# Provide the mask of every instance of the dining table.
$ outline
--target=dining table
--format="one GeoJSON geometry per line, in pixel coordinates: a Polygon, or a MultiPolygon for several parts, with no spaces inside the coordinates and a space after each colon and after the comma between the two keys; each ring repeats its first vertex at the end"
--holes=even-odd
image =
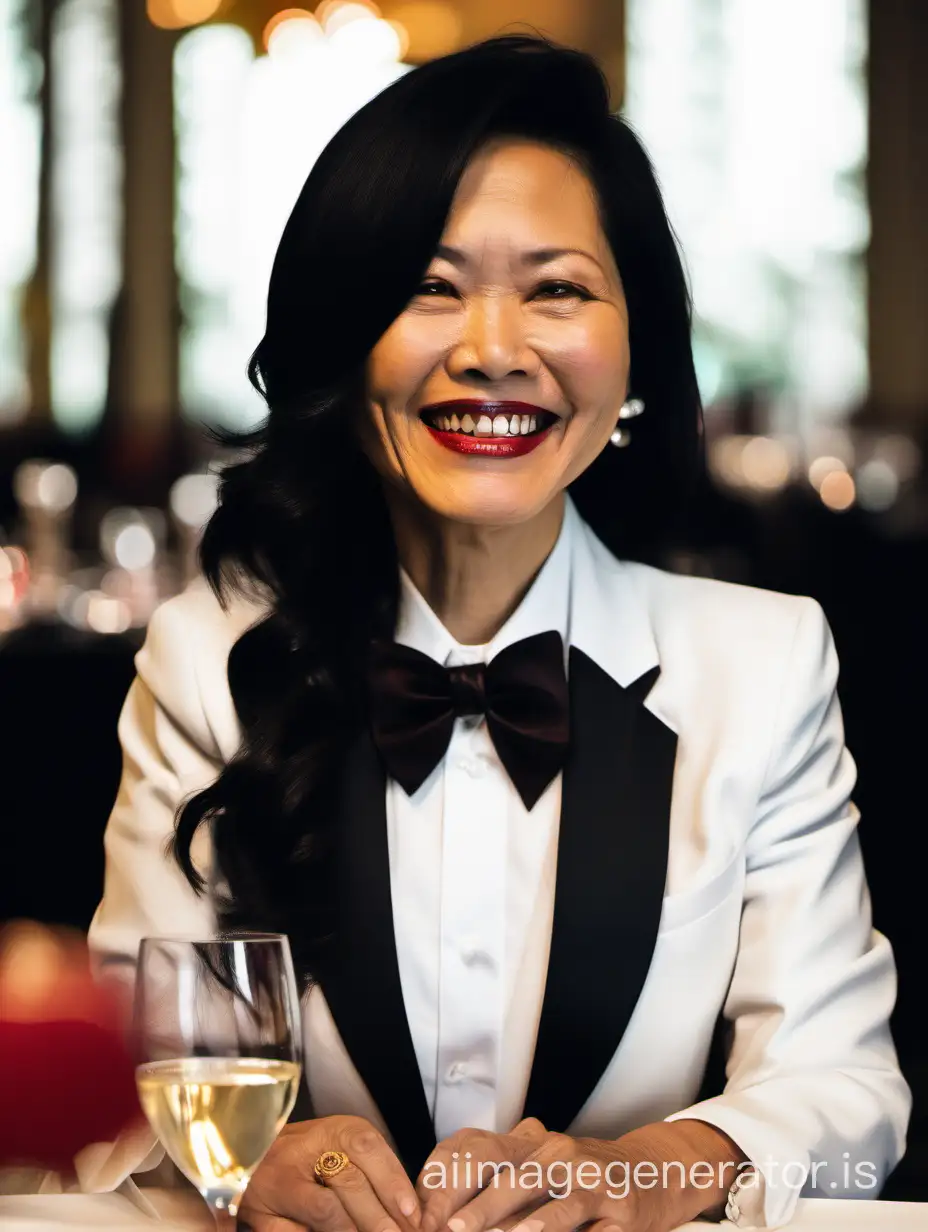
{"type": "MultiPolygon", "coordinates": [[[[191,1232],[211,1232],[215,1225],[204,1204],[195,1194],[179,1191],[145,1189],[131,1196],[119,1192],[103,1194],[36,1194],[0,1197],[0,1231],[5,1232],[98,1232],[191,1232]]],[[[836,1199],[801,1199],[794,1219],[789,1225],[790,1232],[928,1232],[928,1204],[836,1199]]],[[[685,1232],[704,1232],[708,1225],[705,1221],[684,1224],[685,1232]]]]}

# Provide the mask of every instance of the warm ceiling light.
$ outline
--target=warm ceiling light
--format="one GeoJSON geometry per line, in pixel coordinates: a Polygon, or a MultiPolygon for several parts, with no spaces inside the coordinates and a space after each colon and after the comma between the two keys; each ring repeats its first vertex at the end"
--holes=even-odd
{"type": "Polygon", "coordinates": [[[271,40],[277,30],[286,23],[293,21],[301,21],[310,22],[315,26],[317,22],[313,14],[308,10],[303,8],[291,7],[280,11],[273,15],[267,23],[263,32],[262,41],[266,51],[270,46],[271,40]]]}
{"type": "Polygon", "coordinates": [[[410,53],[415,60],[430,60],[450,53],[459,48],[463,32],[463,24],[461,16],[451,5],[433,0],[411,0],[391,10],[391,17],[403,26],[408,35],[410,53]]]}
{"type": "Polygon", "coordinates": [[[395,63],[400,59],[402,48],[398,32],[392,24],[380,19],[361,21],[350,21],[330,33],[330,45],[340,53],[348,56],[357,63],[373,65],[395,63]]]}
{"type": "Polygon", "coordinates": [[[388,23],[396,33],[399,45],[398,59],[401,61],[405,58],[409,50],[410,44],[410,39],[409,34],[406,28],[401,22],[391,19],[388,23]]]}
{"type": "Polygon", "coordinates": [[[163,29],[181,29],[199,24],[208,20],[216,15],[222,6],[224,0],[147,0],[147,14],[153,24],[163,29]]]}
{"type": "Polygon", "coordinates": [[[316,19],[328,30],[329,22],[339,10],[347,9],[355,11],[353,17],[381,17],[381,12],[374,0],[322,0],[317,6],[315,12],[316,19]],[[355,10],[365,10],[359,13],[355,10]]]}
{"type": "Polygon", "coordinates": [[[379,19],[379,13],[375,6],[353,0],[336,0],[327,7],[320,20],[327,34],[331,35],[350,24],[357,21],[367,21],[379,19]]]}

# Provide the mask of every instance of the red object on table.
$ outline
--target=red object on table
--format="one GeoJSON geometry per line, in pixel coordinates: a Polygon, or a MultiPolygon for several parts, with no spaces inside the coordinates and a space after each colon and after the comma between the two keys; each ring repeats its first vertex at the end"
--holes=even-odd
{"type": "Polygon", "coordinates": [[[75,1154],[92,1143],[113,1141],[122,1130],[141,1118],[123,1011],[114,994],[92,980],[83,943],[34,925],[17,925],[0,938],[0,1166],[35,1165],[70,1174],[75,1154]]]}

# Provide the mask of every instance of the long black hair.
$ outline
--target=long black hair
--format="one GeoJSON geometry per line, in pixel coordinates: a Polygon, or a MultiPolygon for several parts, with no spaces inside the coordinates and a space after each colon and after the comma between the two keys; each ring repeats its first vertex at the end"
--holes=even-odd
{"type": "Polygon", "coordinates": [[[582,165],[597,191],[603,225],[617,262],[628,307],[632,392],[647,404],[628,450],[607,449],[571,488],[582,515],[618,555],[652,560],[668,534],[699,464],[702,418],[691,350],[690,301],[681,262],[648,157],[629,126],[611,112],[606,81],[591,57],[529,37],[496,38],[403,75],[349,120],[324,150],[304,185],[282,236],[270,280],[266,331],[251,360],[249,376],[267,402],[269,414],[259,430],[239,440],[246,454],[223,472],[218,506],[201,544],[204,572],[222,602],[237,588],[257,583],[268,597],[268,617],[244,635],[229,654],[229,684],[244,736],[240,749],[213,785],[193,797],[179,812],[174,853],[192,885],[204,888],[190,857],[196,828],[209,821],[219,873],[228,890],[220,909],[227,925],[289,933],[299,973],[305,980],[332,927],[329,860],[334,834],[334,799],[343,753],[364,717],[364,665],[371,638],[394,635],[399,591],[397,555],[381,485],[357,443],[357,419],[363,408],[365,363],[374,345],[411,299],[435,252],[461,176],[470,159],[490,139],[509,136],[536,140],[567,152],[582,165]]]}

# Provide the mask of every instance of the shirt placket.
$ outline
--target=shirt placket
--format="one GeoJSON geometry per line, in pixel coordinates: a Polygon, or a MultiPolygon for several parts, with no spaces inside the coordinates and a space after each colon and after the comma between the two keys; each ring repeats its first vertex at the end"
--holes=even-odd
{"type": "Polygon", "coordinates": [[[447,753],[444,774],[438,1064],[435,1107],[435,1127],[439,1140],[464,1125],[495,1130],[499,1061],[504,1011],[505,924],[508,778],[498,760],[483,719],[457,719],[447,753]]]}

